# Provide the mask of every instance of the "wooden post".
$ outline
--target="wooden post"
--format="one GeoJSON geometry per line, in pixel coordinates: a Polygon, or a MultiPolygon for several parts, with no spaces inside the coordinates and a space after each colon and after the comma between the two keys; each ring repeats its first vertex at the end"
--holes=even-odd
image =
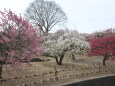
{"type": "Polygon", "coordinates": [[[55,75],[55,80],[59,80],[58,77],[58,72],[56,66],[54,68],[55,73],[54,71],[55,75]]]}
{"type": "Polygon", "coordinates": [[[115,73],[115,70],[114,72],[115,68],[114,66],[111,66],[111,72],[114,73],[115,73]]]}
{"type": "Polygon", "coordinates": [[[101,71],[100,70],[101,66],[100,68],[100,63],[99,66],[99,75],[101,71]]]}
{"type": "Polygon", "coordinates": [[[84,76],[85,72],[85,67],[82,67],[82,76],[84,76]]]}
{"type": "Polygon", "coordinates": [[[3,86],[5,86],[5,81],[3,81],[3,86]]]}

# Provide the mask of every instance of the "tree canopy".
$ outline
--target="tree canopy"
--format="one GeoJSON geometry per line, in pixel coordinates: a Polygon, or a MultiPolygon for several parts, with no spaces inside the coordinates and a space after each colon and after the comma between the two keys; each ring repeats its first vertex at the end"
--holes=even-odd
{"type": "Polygon", "coordinates": [[[55,25],[60,24],[64,24],[65,21],[67,21],[67,17],[66,15],[59,5],[58,5],[53,1],[39,0],[35,0],[35,1],[31,3],[29,7],[27,9],[25,13],[25,17],[30,20],[35,27],[39,28],[44,35],[48,35],[48,33],[55,25]]]}
{"type": "Polygon", "coordinates": [[[13,64],[18,64],[24,61],[24,60],[28,61],[28,59],[32,57],[30,56],[34,54],[38,56],[42,53],[43,49],[39,48],[41,47],[41,44],[40,43],[41,39],[38,35],[35,28],[33,28],[29,22],[20,16],[18,16],[10,10],[8,10],[8,11],[4,9],[4,11],[0,11],[0,65],[3,65],[8,63],[13,64]]]}
{"type": "MultiPolygon", "coordinates": [[[[55,58],[58,65],[61,65],[62,63],[63,57],[64,59],[65,54],[79,54],[84,53],[84,50],[89,47],[88,43],[86,42],[84,37],[81,35],[83,34],[81,34],[76,31],[68,31],[70,32],[65,32],[65,33],[59,36],[58,34],[55,40],[52,36],[53,39],[49,38],[51,39],[44,41],[44,49],[45,49],[44,53],[47,55],[51,56],[55,58]]],[[[55,35],[51,35],[54,36],[55,38],[55,35]]],[[[57,32],[55,33],[57,34],[57,32]]]]}
{"type": "Polygon", "coordinates": [[[111,57],[111,58],[115,58],[115,29],[109,29],[105,31],[100,35],[102,36],[93,36],[93,39],[90,39],[89,43],[90,45],[89,55],[92,56],[104,56],[103,63],[104,67],[106,65],[105,62],[105,61],[111,57]]]}

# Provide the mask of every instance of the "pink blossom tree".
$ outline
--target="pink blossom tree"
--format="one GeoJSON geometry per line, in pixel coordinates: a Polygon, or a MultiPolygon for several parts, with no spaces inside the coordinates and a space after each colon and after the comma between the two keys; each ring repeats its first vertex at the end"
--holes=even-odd
{"type": "Polygon", "coordinates": [[[7,11],[5,8],[4,11],[0,11],[0,77],[2,78],[1,76],[2,72],[2,68],[4,64],[13,64],[17,65],[21,63],[21,62],[28,61],[29,61],[30,58],[32,58],[32,55],[36,55],[38,56],[42,53],[43,49],[41,49],[41,47],[40,40],[41,40],[37,33],[35,28],[33,28],[29,22],[20,16],[18,16],[10,10],[7,11]]]}
{"type": "Polygon", "coordinates": [[[105,61],[110,58],[114,59],[115,57],[115,29],[109,29],[105,31],[104,31],[102,35],[100,36],[94,36],[94,38],[89,40],[90,47],[89,54],[91,56],[103,56],[104,57],[103,60],[103,66],[106,66],[105,61]]]}

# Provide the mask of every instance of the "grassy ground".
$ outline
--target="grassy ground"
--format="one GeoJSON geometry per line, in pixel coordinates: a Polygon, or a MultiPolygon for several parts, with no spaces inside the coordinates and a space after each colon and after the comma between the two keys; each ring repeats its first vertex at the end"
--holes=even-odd
{"type": "MultiPolygon", "coordinates": [[[[25,63],[23,64],[18,68],[13,68],[9,66],[6,66],[6,64],[3,68],[3,71],[2,76],[5,78],[16,77],[25,75],[30,74],[34,74],[43,72],[47,71],[54,70],[54,67],[57,66],[57,65],[54,58],[48,57],[42,57],[44,56],[40,57],[42,60],[45,60],[45,62],[34,62],[30,63],[33,65],[29,66],[29,65],[25,63]]],[[[91,64],[98,63],[102,63],[102,59],[104,58],[100,57],[94,57],[80,56],[76,56],[76,59],[75,60],[71,60],[70,56],[66,56],[63,61],[63,66],[68,67],[66,66],[71,65],[86,66],[90,66],[91,64]]],[[[107,66],[108,65],[110,64],[115,65],[115,61],[110,61],[112,60],[106,62],[107,66]]]]}
{"type": "MultiPolygon", "coordinates": [[[[25,63],[20,66],[19,68],[15,68],[8,66],[5,65],[3,68],[3,72],[2,74],[3,78],[7,78],[18,77],[28,75],[32,75],[42,73],[48,71],[53,71],[55,70],[55,66],[57,66],[57,65],[54,58],[48,57],[39,57],[43,60],[45,61],[43,62],[34,62],[30,63],[33,65],[30,66],[25,63]]],[[[76,55],[76,59],[74,60],[71,59],[70,56],[65,56],[65,57],[63,61],[63,67],[60,66],[60,68],[65,69],[63,68],[68,69],[68,65],[77,65],[78,67],[89,66],[94,63],[101,63],[103,58],[101,57],[96,57],[80,56],[76,55]]],[[[57,80],[55,83],[55,81],[48,84],[48,83],[40,86],[61,86],[61,84],[66,84],[68,82],[72,82],[76,80],[74,79],[65,79],[67,80],[62,80],[57,82],[57,80]]],[[[115,65],[115,62],[110,60],[110,61],[105,62],[108,64],[106,65],[115,65]]],[[[97,76],[92,76],[94,77],[98,76],[96,75],[97,76]]],[[[84,78],[86,79],[90,78],[88,77],[89,78],[84,78]]],[[[0,86],[2,86],[1,84],[0,86]]]]}

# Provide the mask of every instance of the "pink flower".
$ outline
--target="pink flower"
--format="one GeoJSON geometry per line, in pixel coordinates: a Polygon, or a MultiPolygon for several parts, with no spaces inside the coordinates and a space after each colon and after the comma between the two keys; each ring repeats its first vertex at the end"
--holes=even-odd
{"type": "MultiPolygon", "coordinates": [[[[39,56],[42,52],[39,47],[41,47],[40,44],[40,40],[41,40],[37,33],[35,28],[33,28],[31,24],[26,20],[20,16],[18,16],[10,10],[7,11],[6,8],[4,11],[0,11],[0,22],[1,20],[0,28],[4,28],[0,30],[0,37],[2,37],[2,39],[0,39],[0,43],[4,44],[3,49],[5,55],[7,53],[8,56],[7,57],[7,59],[5,63],[11,63],[17,65],[22,62],[23,62],[24,59],[29,60],[27,59],[31,58],[31,56],[33,53],[38,55],[39,56]],[[7,29],[4,29],[5,28],[7,29]]],[[[2,59],[4,58],[6,58],[6,57],[2,57],[2,58],[0,56],[0,61],[4,60],[2,59]]]]}
{"type": "Polygon", "coordinates": [[[4,37],[1,38],[6,42],[9,42],[9,39],[8,38],[4,36],[4,37]]]}
{"type": "Polygon", "coordinates": [[[3,59],[4,58],[0,57],[0,61],[3,61],[3,59]]]}

